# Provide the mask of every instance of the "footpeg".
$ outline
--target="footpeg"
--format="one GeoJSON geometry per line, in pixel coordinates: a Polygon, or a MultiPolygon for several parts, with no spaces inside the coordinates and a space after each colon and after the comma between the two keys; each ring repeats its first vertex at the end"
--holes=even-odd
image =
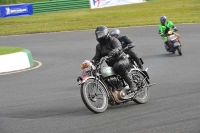
{"type": "Polygon", "coordinates": [[[150,87],[156,84],[157,83],[154,83],[147,85],[147,87],[150,87]]]}
{"type": "Polygon", "coordinates": [[[127,100],[133,97],[135,94],[133,91],[132,93],[129,87],[130,86],[125,86],[120,92],[120,95],[122,99],[127,100]]]}

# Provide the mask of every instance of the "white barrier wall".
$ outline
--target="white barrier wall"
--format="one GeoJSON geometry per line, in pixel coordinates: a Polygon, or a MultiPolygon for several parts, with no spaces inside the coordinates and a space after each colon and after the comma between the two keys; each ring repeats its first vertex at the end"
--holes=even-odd
{"type": "Polygon", "coordinates": [[[9,72],[23,69],[28,68],[34,65],[31,53],[29,52],[31,51],[25,50],[23,52],[19,52],[5,55],[1,55],[0,58],[0,73],[7,72],[9,72]]]}
{"type": "Polygon", "coordinates": [[[146,0],[90,0],[90,3],[91,9],[98,8],[108,7],[113,6],[121,5],[130,4],[139,3],[146,2],[146,0]]]}

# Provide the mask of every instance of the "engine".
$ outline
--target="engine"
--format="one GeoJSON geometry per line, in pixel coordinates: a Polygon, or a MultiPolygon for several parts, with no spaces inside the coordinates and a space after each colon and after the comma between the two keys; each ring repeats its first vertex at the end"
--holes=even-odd
{"type": "Polygon", "coordinates": [[[107,78],[106,82],[108,86],[110,94],[112,97],[110,97],[109,102],[110,105],[114,105],[127,102],[127,100],[122,99],[121,96],[122,94],[120,93],[123,88],[124,88],[124,84],[122,80],[120,79],[118,78],[120,77],[115,76],[113,77],[111,77],[107,78]]]}
{"type": "Polygon", "coordinates": [[[116,90],[118,91],[121,91],[123,89],[123,85],[121,80],[119,79],[117,78],[119,77],[114,76],[116,77],[109,77],[107,80],[109,84],[107,85],[109,86],[113,87],[111,88],[116,90]]]}

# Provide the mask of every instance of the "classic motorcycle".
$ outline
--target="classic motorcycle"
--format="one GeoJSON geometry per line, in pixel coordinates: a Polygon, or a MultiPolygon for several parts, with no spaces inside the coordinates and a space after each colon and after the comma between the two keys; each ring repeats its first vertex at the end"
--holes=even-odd
{"type": "MultiPolygon", "coordinates": [[[[174,54],[177,49],[179,55],[181,56],[182,54],[180,40],[180,35],[171,30],[170,29],[166,35],[164,35],[168,38],[168,42],[170,50],[167,50],[168,52],[172,52],[174,54]]],[[[165,44],[166,50],[167,48],[167,47],[165,44]]]]}
{"type": "Polygon", "coordinates": [[[126,82],[114,71],[113,67],[108,66],[104,66],[102,67],[103,62],[107,60],[109,57],[105,56],[107,57],[104,57],[95,65],[88,60],[85,60],[81,65],[81,69],[83,69],[83,73],[77,79],[77,81],[81,87],[80,89],[81,97],[86,107],[91,111],[95,113],[101,113],[105,111],[107,109],[108,105],[117,105],[131,101],[133,101],[139,104],[143,104],[147,102],[149,99],[149,91],[150,93],[149,87],[155,84],[150,84],[148,72],[147,74],[148,67],[145,71],[142,71],[137,67],[135,62],[134,64],[130,63],[131,64],[129,72],[132,78],[132,80],[137,86],[138,90],[135,92],[130,92],[130,90],[126,82]]]}

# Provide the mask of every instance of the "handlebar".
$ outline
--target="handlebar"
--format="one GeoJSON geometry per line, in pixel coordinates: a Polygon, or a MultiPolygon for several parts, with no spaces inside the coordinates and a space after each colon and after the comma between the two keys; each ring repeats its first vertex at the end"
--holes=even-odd
{"type": "Polygon", "coordinates": [[[112,57],[107,56],[103,56],[105,57],[102,57],[100,61],[97,61],[93,62],[94,65],[98,67],[99,66],[105,61],[110,58],[112,57]]]}
{"type": "Polygon", "coordinates": [[[104,56],[104,58],[103,56],[99,63],[99,64],[103,64],[102,63],[112,57],[107,56],[104,56]]]}

